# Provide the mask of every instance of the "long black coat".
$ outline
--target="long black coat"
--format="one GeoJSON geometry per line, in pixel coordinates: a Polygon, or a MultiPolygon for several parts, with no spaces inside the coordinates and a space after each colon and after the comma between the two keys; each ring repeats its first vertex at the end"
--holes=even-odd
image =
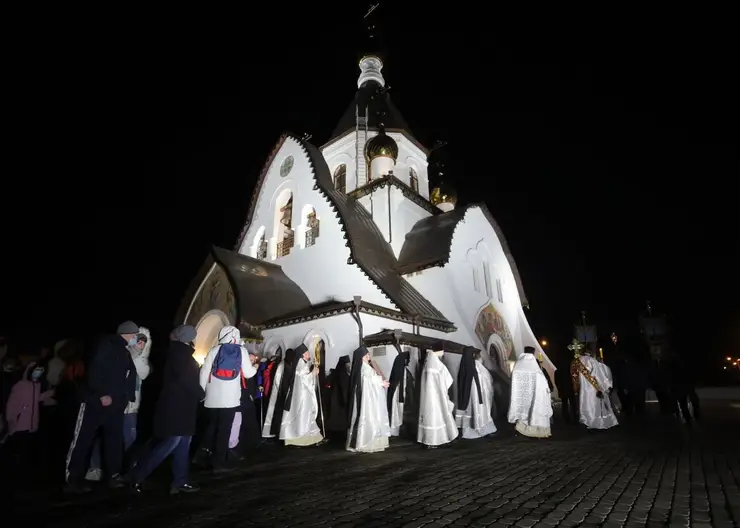
{"type": "Polygon", "coordinates": [[[199,365],[192,356],[193,348],[189,345],[181,342],[171,341],[165,361],[161,391],[157,404],[154,417],[154,437],[163,438],[171,436],[194,436],[196,431],[196,421],[199,403],[205,397],[199,381],[199,365]]]}

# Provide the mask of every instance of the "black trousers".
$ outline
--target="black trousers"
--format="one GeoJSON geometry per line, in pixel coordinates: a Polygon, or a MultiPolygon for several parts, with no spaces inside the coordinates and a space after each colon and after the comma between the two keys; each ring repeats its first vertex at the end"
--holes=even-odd
{"type": "Polygon", "coordinates": [[[219,467],[226,464],[229,451],[229,442],[231,431],[236,413],[239,409],[239,407],[233,408],[207,408],[209,416],[209,424],[204,445],[212,450],[212,455],[211,462],[214,467],[219,467]]]}
{"type": "Polygon", "coordinates": [[[66,478],[67,482],[79,481],[83,479],[87,469],[89,456],[98,430],[102,431],[102,442],[104,461],[104,468],[108,477],[119,474],[121,469],[123,453],[123,419],[124,409],[119,406],[113,406],[103,407],[99,401],[81,403],[78,413],[74,433],[67,456],[66,469],[66,478]]]}
{"type": "Polygon", "coordinates": [[[684,419],[687,423],[692,423],[692,418],[697,419],[701,419],[700,403],[698,396],[693,388],[677,391],[676,398],[680,411],[684,419]],[[693,410],[693,417],[689,410],[688,403],[690,400],[693,410]]]}
{"type": "Polygon", "coordinates": [[[246,454],[247,450],[259,444],[261,437],[260,423],[258,420],[258,411],[254,408],[259,405],[259,401],[254,402],[248,399],[243,399],[241,409],[242,418],[239,436],[239,449],[246,454]]]}
{"type": "Polygon", "coordinates": [[[579,420],[578,409],[578,397],[574,394],[561,393],[562,410],[564,421],[567,423],[572,423],[577,424],[579,420]]]}

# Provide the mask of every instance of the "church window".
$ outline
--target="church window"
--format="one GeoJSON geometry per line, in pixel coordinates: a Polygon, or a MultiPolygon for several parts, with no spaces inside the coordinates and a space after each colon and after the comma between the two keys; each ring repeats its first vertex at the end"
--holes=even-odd
{"type": "Polygon", "coordinates": [[[307,215],[305,246],[308,247],[314,245],[319,235],[319,228],[320,224],[315,211],[313,210],[307,215]]]}
{"type": "Polygon", "coordinates": [[[346,193],[346,164],[342,164],[335,170],[334,177],[334,183],[335,189],[343,193],[346,193]]]}
{"type": "Polygon", "coordinates": [[[483,274],[484,278],[485,290],[486,294],[489,299],[492,297],[492,290],[490,272],[488,262],[483,261],[483,274]]]}
{"type": "Polygon", "coordinates": [[[256,253],[256,258],[263,260],[267,259],[267,251],[268,245],[266,240],[264,231],[263,231],[257,244],[256,253]]]}
{"type": "Polygon", "coordinates": [[[497,278],[496,281],[497,294],[499,303],[503,303],[504,302],[503,295],[502,282],[500,278],[497,278]]]}
{"type": "Polygon", "coordinates": [[[478,268],[474,266],[472,271],[473,273],[473,285],[474,291],[479,292],[480,290],[480,283],[479,270],[478,268]]]}
{"type": "Polygon", "coordinates": [[[279,227],[281,235],[277,247],[277,257],[287,256],[294,245],[294,232],[292,228],[292,212],[293,200],[291,195],[287,202],[280,210],[280,225],[279,227]]]}
{"type": "Polygon", "coordinates": [[[413,191],[418,192],[419,188],[418,176],[414,168],[412,166],[409,170],[410,174],[410,186],[413,191]]]}

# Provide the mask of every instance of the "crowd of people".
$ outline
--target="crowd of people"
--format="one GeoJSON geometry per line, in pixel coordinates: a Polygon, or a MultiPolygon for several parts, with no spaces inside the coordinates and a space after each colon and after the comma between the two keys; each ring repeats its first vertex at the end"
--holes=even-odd
{"type": "MultiPolygon", "coordinates": [[[[351,356],[343,356],[325,379],[305,345],[266,357],[247,350],[236,327],[224,326],[201,366],[194,358],[195,327],[186,325],[175,328],[170,335],[155,394],[142,396],[142,383],[151,375],[150,354],[153,339],[148,329],[126,320],[113,334],[99,340],[85,362],[79,357],[62,357],[63,344],[26,363],[8,355],[1,338],[3,412],[0,429],[5,456],[24,470],[43,463],[63,477],[65,492],[79,494],[92,490],[88,482],[102,480],[111,488],[129,488],[142,493],[142,484],[166,459],[171,458],[171,495],[199,491],[190,478],[191,463],[198,463],[215,472],[229,471],[248,452],[268,442],[307,448],[338,439],[349,452],[375,453],[389,448],[391,437],[405,436],[432,450],[459,440],[473,440],[495,434],[502,421],[512,424],[519,435],[542,439],[552,435],[553,401],[562,402],[564,420],[583,424],[590,430],[606,430],[618,425],[618,414],[641,413],[646,395],[628,384],[616,388],[612,369],[580,343],[574,343],[575,356],[566,368],[559,368],[554,385],[531,346],[525,348],[505,383],[486,367],[479,349],[464,347],[455,379],[442,359],[445,353],[441,344],[418,353],[415,370],[411,368],[411,352],[400,348],[388,378],[373,362],[369,350],[360,346],[351,356]],[[149,427],[138,416],[148,397],[152,409],[149,427]],[[558,399],[552,398],[556,385],[560,393],[558,399]]],[[[689,416],[687,394],[696,418],[700,410],[694,391],[673,392],[673,406],[689,416]]]]}

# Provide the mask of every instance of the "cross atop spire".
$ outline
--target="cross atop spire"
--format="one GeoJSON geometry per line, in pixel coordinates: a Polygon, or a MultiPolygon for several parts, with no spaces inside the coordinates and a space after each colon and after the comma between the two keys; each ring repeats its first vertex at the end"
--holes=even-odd
{"type": "Polygon", "coordinates": [[[372,15],[377,9],[380,5],[380,1],[370,5],[368,10],[363,18],[365,21],[367,26],[368,36],[369,39],[373,39],[375,36],[375,31],[376,27],[372,15]]]}

